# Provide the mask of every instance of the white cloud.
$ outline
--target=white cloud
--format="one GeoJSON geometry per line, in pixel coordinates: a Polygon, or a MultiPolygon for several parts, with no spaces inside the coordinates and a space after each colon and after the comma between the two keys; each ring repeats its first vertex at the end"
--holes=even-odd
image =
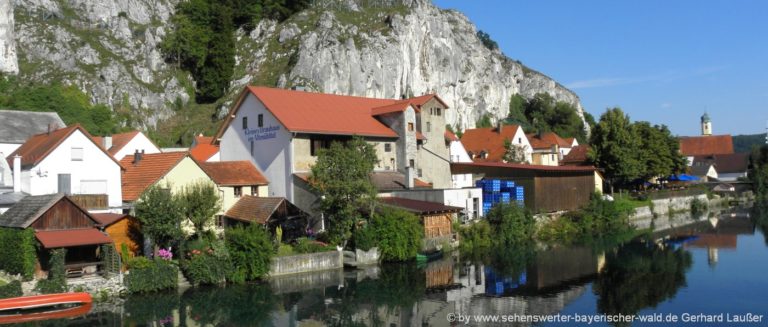
{"type": "Polygon", "coordinates": [[[566,87],[573,89],[580,89],[604,87],[651,82],[668,82],[676,80],[694,77],[708,76],[727,69],[728,65],[721,65],[719,66],[712,66],[704,67],[683,72],[673,70],[658,74],[645,76],[625,77],[610,77],[582,80],[576,81],[566,84],[566,87]]]}

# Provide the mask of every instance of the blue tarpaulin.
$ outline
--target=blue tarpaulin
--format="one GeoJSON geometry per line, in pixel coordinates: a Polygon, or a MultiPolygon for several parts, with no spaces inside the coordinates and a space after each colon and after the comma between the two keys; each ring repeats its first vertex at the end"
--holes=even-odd
{"type": "Polygon", "coordinates": [[[698,177],[686,174],[681,174],[679,175],[674,175],[669,177],[668,180],[671,181],[697,181],[701,179],[698,177]]]}

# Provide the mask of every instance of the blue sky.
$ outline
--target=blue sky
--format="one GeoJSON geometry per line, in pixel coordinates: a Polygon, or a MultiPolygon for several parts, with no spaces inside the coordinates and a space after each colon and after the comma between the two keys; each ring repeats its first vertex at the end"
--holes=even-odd
{"type": "Polygon", "coordinates": [[[551,77],[575,91],[579,95],[586,110],[597,118],[609,107],[619,106],[634,119],[666,124],[678,135],[699,135],[699,117],[706,110],[712,119],[715,134],[755,134],[764,132],[768,118],[768,1],[750,0],[728,1],[666,1],[654,0],[632,1],[572,1],[434,0],[437,7],[457,9],[495,40],[506,55],[551,77]]]}

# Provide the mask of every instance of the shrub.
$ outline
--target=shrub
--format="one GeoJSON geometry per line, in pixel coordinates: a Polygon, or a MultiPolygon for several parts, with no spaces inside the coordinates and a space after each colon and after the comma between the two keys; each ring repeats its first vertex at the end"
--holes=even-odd
{"type": "Polygon", "coordinates": [[[353,237],[353,243],[354,247],[361,250],[366,251],[376,246],[376,238],[375,231],[367,226],[356,228],[353,237]]]}
{"type": "Polygon", "coordinates": [[[22,291],[21,282],[17,280],[13,280],[7,284],[0,286],[0,298],[7,298],[18,297],[23,295],[22,291]]]}
{"type": "Polygon", "coordinates": [[[321,242],[310,240],[305,237],[301,237],[296,240],[296,243],[293,247],[296,252],[301,254],[308,253],[324,252],[329,251],[335,250],[335,247],[326,245],[321,242]]]}
{"type": "Polygon", "coordinates": [[[535,231],[535,221],[532,214],[528,211],[513,204],[500,203],[492,208],[487,217],[489,223],[493,225],[495,232],[495,242],[500,246],[512,246],[531,242],[535,231]]]}
{"type": "Polygon", "coordinates": [[[219,284],[224,283],[232,271],[232,265],[226,248],[221,241],[215,241],[201,250],[193,249],[187,253],[187,259],[182,261],[181,267],[185,275],[191,283],[196,285],[205,284],[219,284]]]}
{"type": "Polygon", "coordinates": [[[67,285],[65,271],[65,265],[66,249],[60,248],[62,249],[55,249],[50,251],[48,278],[47,279],[38,281],[36,286],[36,290],[44,294],[61,293],[67,291],[67,285]]]}
{"type": "Polygon", "coordinates": [[[34,274],[36,262],[36,242],[33,229],[16,229],[0,227],[0,268],[10,274],[21,274],[25,280],[31,280],[34,274]]]}
{"type": "Polygon", "coordinates": [[[690,207],[691,212],[694,216],[698,216],[707,211],[708,207],[708,203],[707,202],[702,200],[697,197],[698,198],[694,198],[691,202],[691,209],[690,207]]]}
{"type": "Polygon", "coordinates": [[[163,260],[150,260],[144,257],[137,257],[130,260],[128,266],[130,270],[124,280],[127,290],[131,293],[135,293],[152,292],[167,289],[177,288],[178,283],[178,268],[171,262],[163,260]]]}
{"type": "Polygon", "coordinates": [[[232,272],[229,278],[232,282],[241,283],[246,281],[255,280],[264,277],[269,271],[271,259],[273,255],[273,246],[270,234],[260,226],[254,224],[244,228],[240,226],[226,230],[225,236],[227,249],[229,253],[233,268],[232,272]]]}
{"type": "Polygon", "coordinates": [[[456,229],[460,235],[460,247],[462,251],[477,251],[491,248],[493,244],[493,235],[490,226],[486,220],[482,220],[469,226],[461,226],[456,229]]]}
{"type": "Polygon", "coordinates": [[[421,242],[423,238],[423,228],[418,217],[408,212],[396,209],[384,208],[370,220],[369,225],[365,228],[371,228],[374,233],[381,257],[382,261],[402,261],[414,258],[421,247],[421,242]]]}
{"type": "Polygon", "coordinates": [[[277,252],[277,256],[281,257],[283,256],[287,256],[294,255],[295,253],[293,248],[291,245],[282,243],[278,245],[277,252]]]}
{"type": "Polygon", "coordinates": [[[545,243],[563,243],[567,244],[572,242],[582,235],[582,228],[573,220],[579,216],[577,215],[564,215],[540,226],[536,233],[536,239],[545,243]]]}

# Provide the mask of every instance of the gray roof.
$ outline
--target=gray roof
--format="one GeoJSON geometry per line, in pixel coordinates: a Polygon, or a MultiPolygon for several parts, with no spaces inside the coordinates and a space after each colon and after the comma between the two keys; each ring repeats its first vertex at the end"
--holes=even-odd
{"type": "Polygon", "coordinates": [[[22,144],[33,135],[47,132],[49,124],[56,124],[58,129],[66,126],[57,113],[53,112],[34,112],[28,111],[4,110],[0,110],[0,143],[15,143],[22,144]]]}
{"type": "Polygon", "coordinates": [[[22,199],[28,196],[28,194],[27,193],[19,192],[10,192],[6,193],[0,193],[0,207],[9,207],[17,203],[22,199]]]}
{"type": "Polygon", "coordinates": [[[60,194],[53,194],[34,196],[27,196],[6,211],[0,218],[0,226],[4,227],[21,228],[27,228],[38,218],[56,203],[64,197],[64,194],[58,193],[60,194]]]}

